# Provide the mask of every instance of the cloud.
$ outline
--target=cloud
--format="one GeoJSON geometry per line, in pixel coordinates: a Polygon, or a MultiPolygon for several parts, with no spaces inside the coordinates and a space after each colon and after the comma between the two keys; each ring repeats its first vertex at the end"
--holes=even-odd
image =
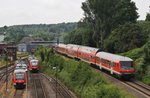
{"type": "MultiPolygon", "coordinates": [[[[0,0],[0,14],[1,12],[0,19],[0,26],[8,25],[25,24],[34,24],[45,23],[49,24],[54,23],[66,22],[79,21],[83,16],[83,12],[81,8],[81,3],[85,1],[86,0],[0,0]]],[[[149,10],[148,6],[150,5],[150,0],[132,0],[135,1],[137,6],[139,9],[138,11],[141,16],[139,19],[145,19],[146,12],[150,11],[149,10]]]]}
{"type": "Polygon", "coordinates": [[[84,0],[0,0],[1,1],[0,6],[1,6],[0,13],[1,13],[0,20],[0,26],[8,25],[25,24],[30,24],[47,23],[49,24],[52,23],[67,22],[76,21],[76,22],[80,20],[83,16],[83,12],[81,8],[81,2],[86,1],[84,0]]]}
{"type": "Polygon", "coordinates": [[[149,9],[150,4],[150,0],[131,0],[134,1],[138,9],[138,12],[140,16],[138,20],[145,20],[146,15],[149,11],[150,13],[150,7],[149,9]]]}

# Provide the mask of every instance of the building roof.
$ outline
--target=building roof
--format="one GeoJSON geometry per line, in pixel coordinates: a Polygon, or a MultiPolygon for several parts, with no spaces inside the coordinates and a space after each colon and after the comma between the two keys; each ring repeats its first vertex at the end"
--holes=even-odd
{"type": "Polygon", "coordinates": [[[44,41],[43,38],[35,38],[34,41],[44,41]]]}
{"type": "Polygon", "coordinates": [[[31,42],[32,41],[33,41],[35,40],[31,37],[24,37],[20,42],[21,43],[23,43],[27,44],[31,42]]]}

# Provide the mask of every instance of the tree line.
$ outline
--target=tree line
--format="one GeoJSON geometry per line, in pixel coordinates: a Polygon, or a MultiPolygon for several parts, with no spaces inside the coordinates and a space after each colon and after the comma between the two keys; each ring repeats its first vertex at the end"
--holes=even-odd
{"type": "MultiPolygon", "coordinates": [[[[137,7],[136,7],[134,2],[130,0],[86,0],[86,1],[82,3],[82,8],[84,12],[84,16],[78,23],[78,28],[65,37],[65,43],[71,43],[91,46],[99,48],[102,50],[108,51],[114,53],[118,53],[125,52],[132,49],[139,47],[140,47],[146,43],[148,37],[148,33],[142,30],[142,26],[141,28],[140,25],[139,21],[136,20],[139,16],[137,12],[137,7]]],[[[147,16],[146,20],[150,20],[147,18],[150,17],[150,16],[147,16]]]]}
{"type": "Polygon", "coordinates": [[[127,56],[131,58],[135,61],[135,67],[137,71],[135,75],[135,78],[149,85],[150,85],[150,11],[147,15],[145,20],[137,20],[139,16],[137,12],[137,8],[134,2],[130,0],[86,0],[86,1],[82,3],[82,8],[84,12],[84,17],[78,22],[77,29],[76,29],[65,36],[65,43],[70,43],[74,44],[83,45],[100,48],[103,51],[105,51],[122,55],[127,56]]]}
{"type": "Polygon", "coordinates": [[[8,42],[12,41],[16,43],[18,43],[22,38],[30,35],[31,36],[37,38],[42,38],[47,41],[55,40],[55,36],[56,37],[59,35],[63,35],[64,32],[70,32],[76,28],[77,27],[77,23],[73,22],[75,23],[67,23],[51,24],[40,24],[24,25],[20,25],[8,26],[10,27],[5,26],[0,28],[0,32],[7,32],[6,34],[5,41],[9,41],[8,42]]]}

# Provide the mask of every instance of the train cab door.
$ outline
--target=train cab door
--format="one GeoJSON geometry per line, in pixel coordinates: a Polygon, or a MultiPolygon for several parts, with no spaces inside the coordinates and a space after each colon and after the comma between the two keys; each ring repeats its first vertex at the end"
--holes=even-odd
{"type": "Polygon", "coordinates": [[[111,62],[111,72],[112,70],[111,74],[115,73],[113,72],[116,71],[114,72],[118,71],[117,67],[117,63],[113,62],[111,62]]]}

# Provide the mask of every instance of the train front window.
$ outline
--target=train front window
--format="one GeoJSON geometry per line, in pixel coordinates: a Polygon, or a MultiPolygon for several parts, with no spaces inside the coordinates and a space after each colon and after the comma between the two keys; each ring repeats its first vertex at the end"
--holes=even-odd
{"type": "Polygon", "coordinates": [[[32,61],[32,66],[37,66],[38,65],[38,61],[32,61]]]}
{"type": "Polygon", "coordinates": [[[120,62],[121,66],[121,69],[124,70],[129,70],[133,69],[133,66],[131,61],[122,61],[120,62]]]}
{"type": "Polygon", "coordinates": [[[24,80],[24,73],[16,73],[16,80],[24,80]]]}

